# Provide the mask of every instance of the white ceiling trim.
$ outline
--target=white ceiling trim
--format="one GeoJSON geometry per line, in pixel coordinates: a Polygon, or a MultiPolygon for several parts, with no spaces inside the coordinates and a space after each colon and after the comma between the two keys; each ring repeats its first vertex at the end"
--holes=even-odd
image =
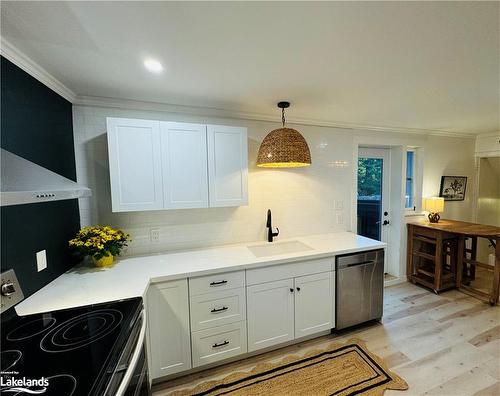
{"type": "Polygon", "coordinates": [[[48,87],[69,101],[73,103],[76,97],[75,93],[64,85],[64,84],[54,77],[43,68],[14,46],[2,37],[1,42],[0,53],[7,59],[48,87]]]}
{"type": "MultiPolygon", "coordinates": [[[[2,37],[1,42],[0,53],[6,58],[42,83],[72,103],[78,105],[119,108],[134,110],[157,111],[215,117],[260,121],[280,122],[276,114],[267,114],[238,111],[208,107],[200,107],[121,99],[78,95],[49,73],[25,54],[2,37]]],[[[349,129],[410,134],[447,136],[454,137],[472,138],[477,135],[473,133],[461,133],[442,130],[433,130],[413,128],[383,126],[314,119],[287,117],[289,123],[294,124],[349,129]]]]}
{"type": "MultiPolygon", "coordinates": [[[[74,104],[92,106],[117,108],[133,110],[153,111],[195,115],[211,117],[217,117],[258,121],[281,122],[277,114],[269,114],[246,112],[224,109],[208,107],[199,107],[153,102],[129,100],[124,99],[77,95],[74,104]]],[[[315,126],[345,129],[364,130],[382,132],[400,133],[407,134],[431,135],[455,137],[469,138],[473,138],[477,135],[473,133],[463,133],[440,130],[433,130],[414,128],[396,127],[378,126],[316,119],[298,118],[287,116],[287,123],[291,124],[315,126]]]]}

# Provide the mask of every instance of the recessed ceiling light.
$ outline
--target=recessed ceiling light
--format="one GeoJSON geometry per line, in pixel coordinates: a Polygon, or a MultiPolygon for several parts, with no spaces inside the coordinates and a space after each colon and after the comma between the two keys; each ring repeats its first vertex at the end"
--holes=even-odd
{"type": "Polygon", "coordinates": [[[147,59],[144,61],[144,65],[146,68],[148,70],[155,73],[159,73],[163,71],[163,69],[164,69],[162,65],[159,61],[152,59],[147,59]]]}

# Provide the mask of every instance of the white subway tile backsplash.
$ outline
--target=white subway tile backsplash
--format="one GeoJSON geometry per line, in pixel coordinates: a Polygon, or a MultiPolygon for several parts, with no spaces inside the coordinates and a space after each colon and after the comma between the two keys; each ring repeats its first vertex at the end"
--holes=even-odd
{"type": "Polygon", "coordinates": [[[248,241],[265,240],[266,235],[265,224],[267,208],[273,209],[273,225],[280,227],[280,237],[292,237],[306,234],[331,232],[349,229],[350,219],[350,205],[352,186],[352,160],[354,141],[352,132],[339,129],[304,126],[297,127],[308,141],[312,156],[312,167],[299,169],[265,170],[255,167],[255,161],[260,142],[267,133],[277,127],[278,123],[222,119],[166,113],[84,106],[74,106],[74,129],[78,180],[84,181],[92,190],[93,195],[87,203],[81,205],[80,210],[82,225],[95,224],[107,224],[124,229],[132,235],[133,242],[124,254],[129,255],[156,253],[162,251],[211,246],[248,241]],[[171,210],[144,212],[112,213],[109,182],[107,140],[105,128],[107,116],[119,117],[215,123],[247,126],[249,142],[249,206],[244,207],[171,210]],[[344,201],[343,224],[336,224],[333,206],[335,199],[344,201]],[[151,243],[148,232],[152,228],[160,228],[160,242],[151,243]],[[331,165],[336,161],[342,161],[342,167],[331,165]]]}

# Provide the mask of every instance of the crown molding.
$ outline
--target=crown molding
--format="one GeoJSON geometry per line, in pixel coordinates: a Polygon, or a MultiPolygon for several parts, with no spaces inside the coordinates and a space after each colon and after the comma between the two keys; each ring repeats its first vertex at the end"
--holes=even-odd
{"type": "Polygon", "coordinates": [[[64,85],[64,84],[54,77],[43,68],[14,46],[3,37],[1,37],[1,42],[0,51],[1,55],[16,65],[36,79],[63,97],[73,104],[76,97],[76,94],[64,85]]]}
{"type": "Polygon", "coordinates": [[[498,131],[494,131],[481,133],[476,136],[478,137],[495,137],[500,136],[500,130],[498,131]]]}
{"type": "MultiPolygon", "coordinates": [[[[117,108],[135,110],[167,112],[203,116],[257,121],[280,122],[276,115],[218,108],[214,107],[191,106],[113,98],[78,95],[49,73],[3,37],[1,37],[0,53],[6,58],[45,85],[75,105],[80,105],[117,108]]],[[[287,121],[291,124],[315,126],[366,131],[387,132],[405,134],[430,135],[469,138],[474,138],[478,134],[466,132],[463,133],[443,130],[435,130],[401,127],[384,126],[315,119],[287,117],[287,121]]]]}
{"type": "MultiPolygon", "coordinates": [[[[269,114],[239,111],[212,107],[191,106],[152,102],[113,98],[89,96],[82,96],[78,95],[73,103],[79,105],[116,108],[132,110],[165,112],[203,116],[259,121],[280,122],[275,114],[269,114]]],[[[429,135],[468,138],[475,138],[477,134],[471,133],[464,133],[441,130],[434,130],[414,128],[380,126],[314,119],[302,118],[297,118],[288,116],[286,122],[290,124],[315,126],[345,129],[362,130],[406,134],[429,135]]]]}

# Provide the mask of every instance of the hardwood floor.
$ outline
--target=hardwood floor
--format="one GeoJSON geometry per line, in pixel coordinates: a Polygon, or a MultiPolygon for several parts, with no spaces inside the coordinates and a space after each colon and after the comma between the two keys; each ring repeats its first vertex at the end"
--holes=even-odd
{"type": "Polygon", "coordinates": [[[292,353],[300,355],[311,349],[320,348],[333,341],[342,342],[355,337],[366,341],[370,351],[384,358],[391,369],[404,378],[410,387],[408,391],[386,391],[385,396],[410,395],[445,395],[449,396],[468,395],[495,396],[500,395],[500,306],[492,307],[474,298],[453,290],[437,295],[424,289],[409,283],[406,283],[385,288],[383,324],[372,324],[337,334],[322,337],[236,362],[155,385],[153,389],[153,396],[165,396],[173,390],[193,386],[208,379],[223,377],[235,370],[249,370],[259,362],[280,360],[284,355],[292,353]]]}

